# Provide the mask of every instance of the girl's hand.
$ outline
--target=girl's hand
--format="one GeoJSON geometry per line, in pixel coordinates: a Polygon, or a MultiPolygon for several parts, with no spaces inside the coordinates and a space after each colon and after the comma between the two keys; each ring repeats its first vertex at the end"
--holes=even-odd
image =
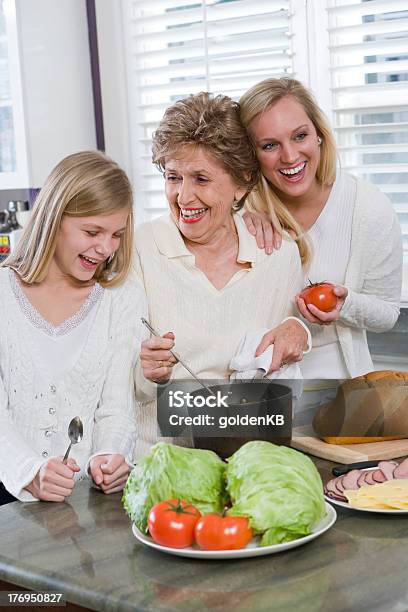
{"type": "Polygon", "coordinates": [[[255,353],[256,357],[263,353],[269,345],[274,345],[272,362],[267,374],[279,370],[282,366],[303,360],[303,352],[307,347],[308,336],[306,331],[302,324],[292,319],[291,319],[279,325],[265,334],[255,353]]]}
{"type": "Polygon", "coordinates": [[[260,249],[265,249],[265,253],[269,255],[273,252],[274,249],[278,250],[281,246],[282,240],[281,236],[275,231],[269,217],[266,213],[255,213],[246,211],[243,215],[243,218],[249,232],[255,236],[257,244],[260,249]]]}
{"type": "Polygon", "coordinates": [[[32,481],[25,488],[35,497],[40,500],[48,501],[63,502],[65,498],[71,495],[74,487],[74,473],[80,471],[80,468],[74,459],[69,458],[66,465],[62,463],[62,456],[49,459],[46,463],[44,463],[41,467],[32,481]]]}
{"type": "Polygon", "coordinates": [[[348,294],[348,288],[338,285],[333,288],[334,293],[337,297],[337,303],[334,309],[328,312],[324,312],[320,310],[312,304],[307,305],[299,295],[296,296],[296,302],[299,312],[305,319],[311,323],[323,325],[328,325],[335,321],[339,320],[341,310],[348,294]]]}
{"type": "Polygon", "coordinates": [[[143,372],[145,378],[153,382],[165,382],[171,378],[172,369],[177,361],[170,351],[175,345],[174,341],[175,337],[172,332],[168,332],[161,337],[153,337],[143,342],[141,346],[140,360],[143,372]]]}
{"type": "Polygon", "coordinates": [[[89,472],[94,482],[105,494],[109,494],[122,491],[126,483],[130,469],[129,465],[127,464],[123,455],[119,454],[107,454],[105,455],[98,455],[92,458],[89,465],[89,472]]]}

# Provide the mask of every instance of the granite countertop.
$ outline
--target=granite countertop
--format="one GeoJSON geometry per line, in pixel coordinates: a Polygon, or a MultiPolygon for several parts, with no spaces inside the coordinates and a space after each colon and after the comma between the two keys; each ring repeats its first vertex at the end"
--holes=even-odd
{"type": "MultiPolygon", "coordinates": [[[[408,610],[406,567],[408,543],[408,516],[388,516],[339,510],[337,523],[322,536],[303,546],[279,554],[233,561],[195,560],[171,556],[146,548],[133,537],[130,522],[122,509],[119,494],[105,496],[82,482],[77,485],[68,503],[61,504],[16,502],[0,508],[0,580],[34,590],[62,591],[69,601],[93,610],[108,611],[212,611],[291,612],[328,611],[332,612],[408,610]]],[[[331,464],[322,460],[315,460],[325,479],[331,464]]]]}

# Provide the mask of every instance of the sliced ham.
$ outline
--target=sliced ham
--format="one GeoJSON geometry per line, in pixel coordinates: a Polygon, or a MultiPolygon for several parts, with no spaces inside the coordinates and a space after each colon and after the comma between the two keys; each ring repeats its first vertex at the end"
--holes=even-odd
{"type": "Polygon", "coordinates": [[[327,496],[338,501],[348,501],[344,495],[344,490],[356,490],[363,486],[379,484],[392,479],[408,479],[408,457],[399,464],[395,461],[379,461],[377,470],[352,470],[345,475],[339,476],[328,481],[324,487],[324,491],[327,496]]]}
{"type": "Polygon", "coordinates": [[[336,482],[343,477],[339,477],[332,479],[326,483],[325,487],[325,491],[328,496],[342,501],[346,501],[346,499],[342,493],[342,491],[337,487],[336,482]]]}
{"type": "Polygon", "coordinates": [[[394,470],[396,469],[396,465],[395,462],[387,461],[380,461],[378,465],[379,469],[383,472],[384,475],[386,480],[392,480],[394,477],[394,470]]]}
{"type": "Polygon", "coordinates": [[[366,478],[367,472],[363,470],[360,470],[360,475],[357,482],[359,488],[367,485],[366,478]]]}
{"type": "Polygon", "coordinates": [[[335,496],[338,494],[336,489],[334,485],[334,479],[331,479],[326,483],[324,488],[326,493],[327,494],[329,495],[331,493],[335,495],[335,496]]]}
{"type": "Polygon", "coordinates": [[[360,475],[360,470],[352,470],[346,474],[343,478],[342,485],[344,488],[344,490],[356,490],[359,488],[357,482],[360,475]]]}
{"type": "Polygon", "coordinates": [[[328,492],[331,492],[335,494],[336,495],[340,494],[340,493],[337,489],[335,484],[336,478],[333,478],[326,483],[326,487],[325,487],[328,492]]]}
{"type": "Polygon", "coordinates": [[[386,479],[382,471],[383,470],[378,469],[378,470],[373,471],[373,478],[374,482],[378,484],[386,481],[386,479]]]}
{"type": "Polygon", "coordinates": [[[345,476],[343,475],[339,477],[338,476],[338,481],[336,482],[336,486],[339,491],[340,491],[343,496],[345,488],[344,485],[344,480],[345,476]]]}
{"type": "Polygon", "coordinates": [[[394,478],[399,479],[407,479],[408,477],[408,459],[404,459],[394,470],[394,478]]]}
{"type": "Polygon", "coordinates": [[[347,499],[345,497],[341,496],[330,491],[325,491],[325,495],[330,498],[339,501],[345,501],[346,503],[347,499]]]}
{"type": "Polygon", "coordinates": [[[343,496],[344,487],[343,489],[341,485],[343,478],[343,476],[340,476],[334,479],[334,485],[338,493],[343,496]]]}
{"type": "Polygon", "coordinates": [[[368,471],[366,472],[365,481],[367,485],[372,485],[377,484],[375,480],[374,479],[374,472],[372,471],[368,471]]]}

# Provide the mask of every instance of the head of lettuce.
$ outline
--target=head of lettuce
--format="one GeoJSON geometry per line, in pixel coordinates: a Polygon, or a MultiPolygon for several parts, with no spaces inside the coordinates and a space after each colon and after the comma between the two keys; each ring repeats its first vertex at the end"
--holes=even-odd
{"type": "Polygon", "coordinates": [[[290,448],[262,441],[253,441],[244,445],[229,459],[226,472],[228,492],[231,498],[232,507],[227,514],[248,517],[255,533],[262,534],[261,545],[265,546],[289,541],[310,534],[313,528],[326,514],[321,478],[315,466],[307,456],[290,448]]]}
{"type": "Polygon", "coordinates": [[[161,501],[172,498],[185,500],[197,507],[202,514],[210,512],[222,512],[226,503],[225,488],[225,469],[226,465],[214,452],[187,448],[161,442],[155,445],[148,454],[140,460],[129,476],[122,499],[125,509],[140,531],[147,533],[147,519],[149,512],[153,505],[161,501]]]}

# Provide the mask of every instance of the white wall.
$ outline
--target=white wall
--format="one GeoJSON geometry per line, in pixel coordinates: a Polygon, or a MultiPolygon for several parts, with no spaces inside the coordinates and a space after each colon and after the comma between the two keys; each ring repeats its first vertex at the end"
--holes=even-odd
{"type": "Polygon", "coordinates": [[[25,128],[27,139],[28,172],[30,184],[26,187],[40,187],[53,166],[63,157],[76,151],[96,148],[91,77],[85,0],[16,0],[17,20],[22,80],[25,128]]]}

